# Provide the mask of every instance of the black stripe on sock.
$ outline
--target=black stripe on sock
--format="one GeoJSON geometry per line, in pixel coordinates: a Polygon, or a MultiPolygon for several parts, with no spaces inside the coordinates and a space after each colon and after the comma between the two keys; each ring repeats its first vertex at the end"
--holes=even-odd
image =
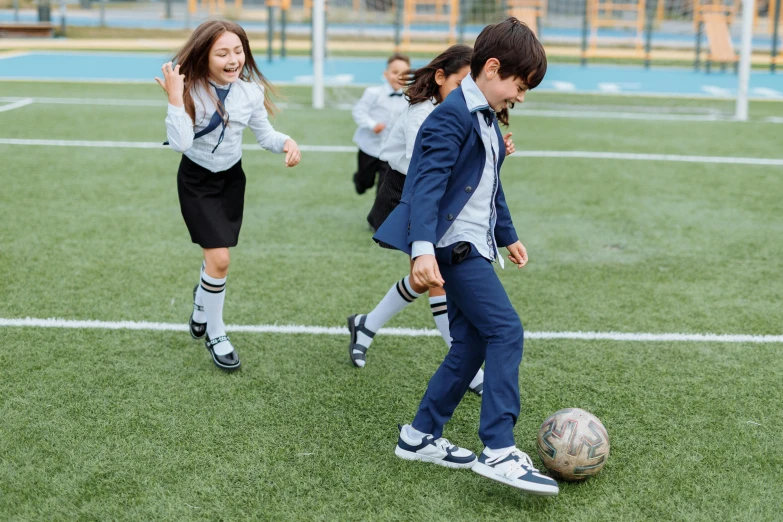
{"type": "Polygon", "coordinates": [[[224,285],[218,290],[212,290],[210,289],[205,287],[203,283],[202,282],[201,288],[206,292],[214,294],[220,293],[225,291],[225,285],[224,285]]]}
{"type": "Polygon", "coordinates": [[[225,287],[226,283],[219,284],[211,283],[207,281],[203,278],[201,278],[201,283],[202,287],[207,286],[214,288],[217,288],[222,289],[225,287]]]}
{"type": "Polygon", "coordinates": [[[409,293],[405,287],[404,283],[404,279],[396,283],[396,288],[399,294],[406,302],[411,303],[415,298],[409,293]]]}
{"type": "Polygon", "coordinates": [[[447,314],[448,311],[446,310],[438,311],[434,311],[433,309],[432,314],[435,317],[442,315],[447,314]]]}

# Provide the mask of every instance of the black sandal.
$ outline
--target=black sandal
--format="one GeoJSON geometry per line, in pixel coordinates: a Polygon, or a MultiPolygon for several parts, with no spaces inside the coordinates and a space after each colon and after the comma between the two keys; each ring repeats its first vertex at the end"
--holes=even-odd
{"type": "MultiPolygon", "coordinates": [[[[190,335],[195,339],[202,339],[206,334],[206,328],[207,324],[194,321],[192,312],[190,317],[189,324],[190,335]]],[[[198,287],[198,283],[194,288],[193,294],[194,302],[194,311],[197,310],[203,312],[204,310],[203,306],[197,305],[195,304],[195,300],[198,287]]]]}
{"type": "Polygon", "coordinates": [[[358,325],[355,324],[355,319],[359,314],[348,317],[348,327],[351,335],[351,339],[349,345],[349,356],[354,366],[361,368],[365,366],[359,363],[359,361],[366,363],[366,353],[368,348],[358,343],[357,336],[357,332],[361,332],[373,339],[376,334],[365,327],[367,315],[362,315],[358,325]]]}

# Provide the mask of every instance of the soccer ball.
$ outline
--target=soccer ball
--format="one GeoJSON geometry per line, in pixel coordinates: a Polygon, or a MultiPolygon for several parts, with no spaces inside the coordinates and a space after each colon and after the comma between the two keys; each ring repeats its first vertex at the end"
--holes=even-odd
{"type": "Polygon", "coordinates": [[[610,445],[608,435],[605,428],[599,419],[587,411],[575,407],[557,411],[545,420],[538,433],[537,444],[538,453],[545,466],[555,478],[567,481],[580,481],[597,474],[604,466],[609,455],[610,445]]]}

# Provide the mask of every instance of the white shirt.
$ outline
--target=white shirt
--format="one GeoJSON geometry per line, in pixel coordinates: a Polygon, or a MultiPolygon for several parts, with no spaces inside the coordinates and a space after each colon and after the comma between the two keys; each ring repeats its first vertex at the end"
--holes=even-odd
{"type": "Polygon", "coordinates": [[[209,133],[194,140],[195,133],[207,127],[216,109],[215,102],[211,99],[217,95],[212,91],[212,98],[199,84],[193,88],[193,97],[195,105],[195,125],[183,107],[179,107],[169,104],[166,120],[167,135],[170,145],[175,151],[184,153],[191,160],[212,172],[219,172],[227,170],[238,162],[242,155],[242,132],[247,126],[253,131],[260,146],[275,153],[281,153],[288,136],[274,130],[268,119],[268,114],[264,106],[264,91],[262,86],[256,83],[239,80],[233,83],[225,101],[225,108],[229,116],[229,120],[222,143],[212,152],[217,143],[223,126],[218,127],[209,133]]]}
{"type": "Polygon", "coordinates": [[[382,146],[388,136],[392,126],[408,105],[408,101],[402,95],[396,96],[390,96],[394,93],[401,94],[401,91],[395,91],[387,81],[382,85],[367,88],[363,95],[353,108],[352,116],[358,127],[353,137],[353,142],[365,153],[376,158],[380,156],[382,146]],[[386,123],[386,128],[380,133],[376,134],[372,131],[378,123],[386,123]]]}
{"type": "MultiPolygon", "coordinates": [[[[497,218],[495,204],[495,198],[499,184],[497,165],[499,150],[498,138],[494,125],[487,125],[480,110],[490,108],[485,96],[468,74],[461,84],[467,107],[470,112],[476,114],[486,155],[485,165],[480,180],[471,197],[437,244],[438,249],[460,241],[470,242],[483,257],[491,261],[498,260],[502,269],[504,262],[499,253],[494,235],[494,227],[497,218]]],[[[412,246],[412,258],[425,254],[435,255],[433,244],[425,241],[415,241],[412,246]]]]}
{"type": "Polygon", "coordinates": [[[437,104],[433,99],[408,106],[399,117],[390,132],[388,137],[383,145],[379,158],[384,161],[388,162],[392,169],[406,175],[410,164],[416,139],[419,129],[427,117],[434,109],[437,104]]]}

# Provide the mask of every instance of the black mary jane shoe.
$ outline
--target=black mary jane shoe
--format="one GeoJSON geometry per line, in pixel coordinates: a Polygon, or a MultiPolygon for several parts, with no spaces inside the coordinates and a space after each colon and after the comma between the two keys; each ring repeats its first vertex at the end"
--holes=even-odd
{"type": "MultiPolygon", "coordinates": [[[[206,323],[201,323],[194,321],[192,313],[189,320],[189,327],[190,335],[195,339],[202,339],[206,334],[206,323]]],[[[203,306],[195,305],[195,299],[198,286],[199,285],[195,285],[193,293],[194,299],[194,310],[204,311],[203,306]]]]}
{"type": "Polygon", "coordinates": [[[213,363],[222,370],[230,372],[239,369],[241,364],[236,350],[224,355],[215,355],[213,348],[218,343],[229,340],[228,336],[220,336],[214,339],[210,339],[206,334],[205,345],[210,353],[213,363]]]}

